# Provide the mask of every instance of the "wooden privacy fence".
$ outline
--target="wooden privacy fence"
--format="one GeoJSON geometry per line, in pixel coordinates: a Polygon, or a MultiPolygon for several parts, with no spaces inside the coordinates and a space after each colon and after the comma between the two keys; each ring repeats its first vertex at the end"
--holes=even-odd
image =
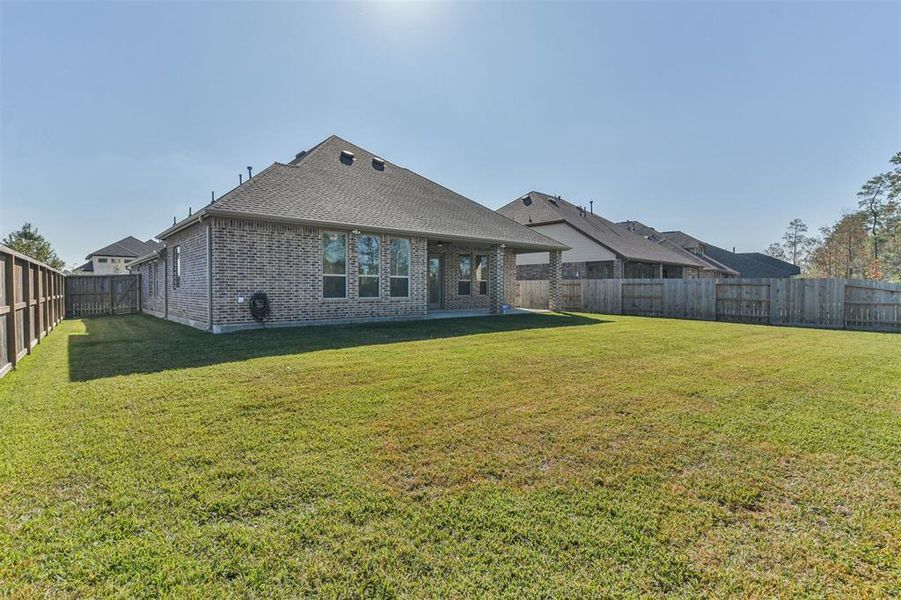
{"type": "Polygon", "coordinates": [[[100,315],[119,315],[140,312],[141,303],[139,275],[135,274],[117,275],[71,276],[65,279],[66,316],[72,318],[100,315]]]}
{"type": "Polygon", "coordinates": [[[64,274],[47,265],[0,245],[0,378],[8,372],[62,320],[64,312],[64,274]]]}
{"type": "MultiPolygon", "coordinates": [[[[562,287],[563,310],[579,310],[589,312],[770,324],[901,332],[901,285],[885,282],[838,279],[605,279],[601,280],[566,280],[562,287]]],[[[548,281],[517,281],[514,305],[526,308],[548,308],[548,281]]]]}

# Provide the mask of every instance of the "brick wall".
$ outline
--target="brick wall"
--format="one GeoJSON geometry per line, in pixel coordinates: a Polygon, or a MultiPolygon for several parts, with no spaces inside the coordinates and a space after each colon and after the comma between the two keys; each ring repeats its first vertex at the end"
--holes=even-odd
{"type": "Polygon", "coordinates": [[[379,282],[380,294],[378,298],[359,298],[358,293],[357,237],[347,232],[347,298],[322,298],[322,229],[304,226],[218,218],[213,221],[214,275],[214,323],[217,329],[256,324],[249,311],[248,300],[255,291],[265,291],[271,303],[271,320],[273,324],[299,324],[303,322],[322,320],[344,320],[423,316],[427,310],[426,238],[398,236],[410,240],[410,294],[406,298],[390,297],[389,262],[389,235],[376,234],[380,241],[379,282]]]}
{"type": "Polygon", "coordinates": [[[131,273],[141,274],[141,307],[142,311],[161,317],[164,315],[165,308],[164,285],[164,276],[165,262],[160,260],[152,260],[130,268],[131,273]],[[156,285],[153,285],[154,278],[156,285]]]}
{"type": "Polygon", "coordinates": [[[503,303],[513,306],[515,291],[517,265],[516,264],[516,255],[511,249],[506,249],[504,256],[504,267],[503,282],[504,296],[503,303]]]}
{"type": "Polygon", "coordinates": [[[168,318],[186,324],[204,329],[209,327],[208,268],[208,221],[189,226],[166,239],[167,257],[166,265],[167,271],[168,303],[168,318]],[[175,247],[180,247],[181,263],[181,274],[177,287],[175,273],[175,247]]]}

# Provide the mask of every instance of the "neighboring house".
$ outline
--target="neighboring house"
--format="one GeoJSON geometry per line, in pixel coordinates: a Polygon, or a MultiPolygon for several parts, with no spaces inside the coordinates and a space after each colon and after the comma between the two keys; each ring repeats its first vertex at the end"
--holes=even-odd
{"type": "Polygon", "coordinates": [[[797,266],[788,262],[757,252],[738,253],[714,246],[708,244],[707,251],[709,256],[739,272],[742,278],[788,278],[800,275],[801,269],[797,266]]]}
{"type": "Polygon", "coordinates": [[[129,236],[89,254],[85,257],[87,261],[72,272],[76,275],[82,274],[91,275],[125,274],[127,265],[136,258],[157,250],[162,245],[152,240],[142,241],[132,236],[129,236]]]}
{"type": "Polygon", "coordinates": [[[567,246],[519,224],[413,172],[389,162],[334,135],[286,164],[275,163],[218,199],[159,234],[166,247],[134,260],[130,269],[141,274],[144,312],[217,333],[258,326],[248,303],[255,292],[265,292],[271,307],[269,326],[423,317],[433,310],[480,309],[497,314],[513,299],[516,254],[527,252],[545,252],[557,266],[551,272],[550,308],[558,308],[560,297],[560,254],[567,246]]]}
{"type": "MultiPolygon", "coordinates": [[[[696,277],[707,264],[691,254],[647,239],[596,214],[590,210],[573,204],[559,197],[532,191],[498,209],[499,213],[570,247],[562,255],[564,279],[651,278],[673,278],[696,277]]],[[[517,255],[517,280],[548,280],[550,265],[546,254],[529,253],[517,255]]]]}
{"type": "Polygon", "coordinates": [[[784,278],[800,275],[800,268],[790,263],[757,252],[737,253],[710,244],[678,230],[659,232],[652,228],[637,221],[626,221],[619,224],[651,239],[665,240],[680,247],[705,261],[710,267],[702,276],[718,277],[767,278],[784,278]]]}
{"type": "Polygon", "coordinates": [[[618,224],[648,239],[667,246],[678,251],[687,252],[702,261],[704,265],[699,272],[699,277],[718,278],[738,277],[740,273],[709,256],[706,243],[680,231],[660,232],[653,228],[637,221],[625,221],[618,224]]]}

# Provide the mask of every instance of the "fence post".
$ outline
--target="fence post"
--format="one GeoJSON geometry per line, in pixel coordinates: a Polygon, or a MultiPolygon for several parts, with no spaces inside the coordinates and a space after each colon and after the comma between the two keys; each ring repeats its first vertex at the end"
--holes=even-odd
{"type": "Polygon", "coordinates": [[[7,322],[6,330],[7,334],[7,353],[11,366],[15,367],[18,361],[17,335],[16,304],[17,304],[15,280],[15,257],[12,253],[5,256],[6,265],[5,270],[5,281],[6,299],[9,306],[9,311],[6,316],[7,322]]]}
{"type": "Polygon", "coordinates": [[[44,269],[38,265],[37,270],[37,285],[36,294],[37,298],[36,311],[36,333],[37,343],[40,344],[45,333],[44,310],[45,306],[44,299],[44,269]]]}
{"type": "Polygon", "coordinates": [[[23,277],[22,293],[25,304],[23,315],[23,332],[24,348],[27,354],[31,354],[31,331],[32,327],[31,306],[32,293],[31,292],[32,285],[31,266],[29,261],[25,260],[22,267],[23,277]]]}

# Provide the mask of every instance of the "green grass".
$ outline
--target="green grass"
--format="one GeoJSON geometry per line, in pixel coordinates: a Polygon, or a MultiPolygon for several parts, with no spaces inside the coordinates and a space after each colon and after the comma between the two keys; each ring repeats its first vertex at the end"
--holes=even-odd
{"type": "Polygon", "coordinates": [[[305,328],[214,336],[144,316],[66,321],[0,383],[0,595],[391,596],[548,596],[729,595],[888,596],[901,591],[901,341],[898,335],[589,315],[532,315],[339,328],[305,328]]]}

